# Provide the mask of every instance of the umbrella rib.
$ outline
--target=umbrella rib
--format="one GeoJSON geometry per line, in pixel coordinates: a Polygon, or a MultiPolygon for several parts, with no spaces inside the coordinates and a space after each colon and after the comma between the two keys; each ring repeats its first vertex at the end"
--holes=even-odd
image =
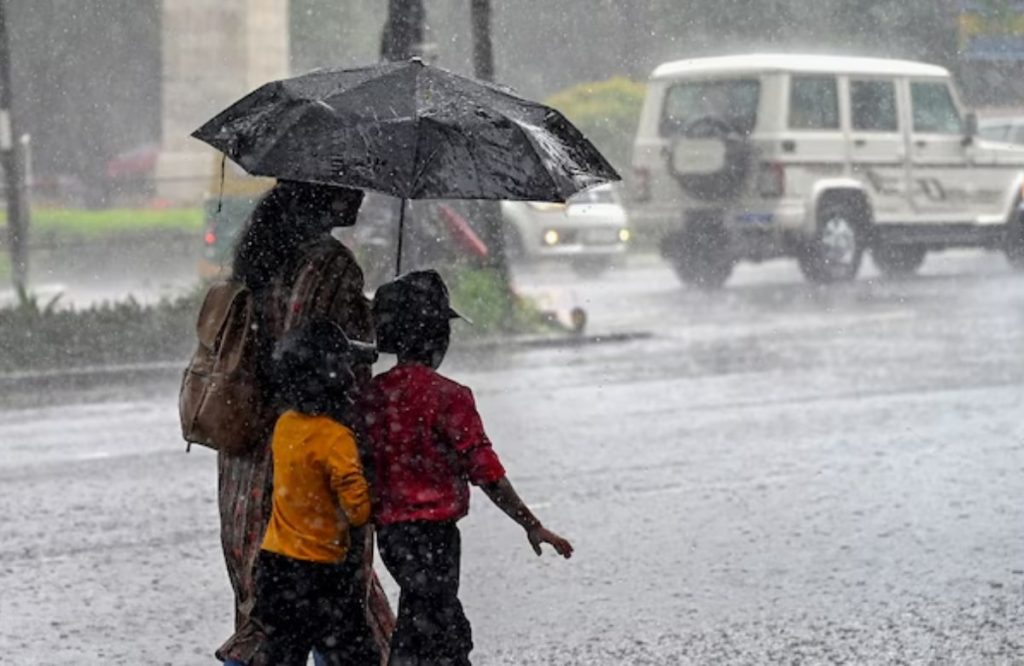
{"type": "Polygon", "coordinates": [[[541,163],[542,170],[550,182],[553,190],[559,198],[552,200],[558,202],[565,202],[567,198],[562,194],[562,189],[558,184],[553,173],[550,170],[543,157],[546,153],[542,147],[535,140],[533,134],[529,128],[534,128],[536,125],[530,125],[514,118],[510,118],[503,113],[515,126],[519,128],[541,163]]]}
{"type": "MultiPolygon", "coordinates": [[[[304,118],[311,108],[316,108],[311,106],[304,106],[300,111],[282,130],[278,132],[271,143],[258,154],[258,159],[251,160],[253,164],[260,164],[277,146],[287,135],[289,130],[297,124],[304,118]]],[[[258,176],[263,174],[254,174],[258,176]]],[[[302,104],[307,103],[303,101],[302,104]]]]}
{"type": "MultiPolygon", "coordinates": [[[[293,104],[303,106],[302,111],[278,133],[274,140],[267,148],[260,152],[258,161],[253,159],[253,163],[259,163],[278,145],[292,127],[301,122],[308,112],[314,108],[322,108],[334,115],[338,113],[324,98],[312,99],[308,97],[296,96],[289,101],[293,104]]],[[[374,85],[379,85],[381,80],[393,76],[398,72],[389,72],[380,77],[365,80],[345,90],[342,94],[349,95],[365,86],[374,85]]],[[[374,108],[374,123],[379,125],[379,119],[374,108]]],[[[389,107],[394,117],[399,117],[393,107],[389,107]]],[[[283,83],[289,80],[285,80],[277,83],[283,83]]],[[[327,95],[327,99],[334,95],[327,95]]]]}
{"type": "Polygon", "coordinates": [[[423,119],[417,112],[415,123],[415,133],[417,138],[414,153],[412,171],[412,178],[410,184],[409,194],[410,198],[420,192],[420,182],[427,166],[433,160],[433,156],[437,151],[436,149],[431,152],[428,159],[422,159],[422,151],[423,135],[421,131],[422,127],[423,119]]]}
{"type": "Polygon", "coordinates": [[[421,123],[422,117],[419,106],[419,85],[418,68],[413,68],[412,94],[414,127],[414,135],[416,138],[408,183],[407,184],[406,197],[409,198],[416,194],[420,175],[419,163],[422,139],[421,132],[421,123]]]}

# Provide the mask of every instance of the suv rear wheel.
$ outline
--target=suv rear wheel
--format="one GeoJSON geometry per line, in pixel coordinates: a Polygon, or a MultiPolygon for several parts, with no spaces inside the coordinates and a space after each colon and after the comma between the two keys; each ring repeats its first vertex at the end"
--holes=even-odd
{"type": "Polygon", "coordinates": [[[728,234],[721,225],[702,225],[689,228],[671,239],[667,247],[667,255],[679,279],[685,284],[709,291],[716,290],[722,287],[731,275],[735,262],[729,251],[728,234]]]}
{"type": "Polygon", "coordinates": [[[808,280],[815,283],[833,283],[853,280],[858,273],[866,243],[866,235],[868,227],[868,216],[863,204],[843,198],[828,198],[819,205],[817,226],[815,236],[801,248],[798,254],[798,261],[801,271],[808,280]]]}
{"type": "Polygon", "coordinates": [[[917,245],[881,245],[872,249],[872,259],[877,268],[885,275],[891,277],[898,277],[911,275],[917,271],[924,262],[927,252],[925,247],[917,245]]]}

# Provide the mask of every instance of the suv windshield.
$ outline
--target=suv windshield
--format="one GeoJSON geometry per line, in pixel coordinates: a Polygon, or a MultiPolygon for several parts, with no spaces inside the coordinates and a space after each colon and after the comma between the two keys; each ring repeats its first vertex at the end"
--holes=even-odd
{"type": "Polygon", "coordinates": [[[748,134],[752,132],[756,123],[760,88],[759,80],[754,79],[733,79],[710,81],[694,81],[675,84],[667,91],[660,130],[663,135],[681,132],[692,122],[709,117],[724,120],[741,133],[748,134]]]}

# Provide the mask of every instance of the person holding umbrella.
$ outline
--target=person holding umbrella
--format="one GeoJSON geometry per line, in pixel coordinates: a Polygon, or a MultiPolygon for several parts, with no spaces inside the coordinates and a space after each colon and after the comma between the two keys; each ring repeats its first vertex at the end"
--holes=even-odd
{"type": "MultiPolygon", "coordinates": [[[[257,380],[271,396],[282,387],[276,386],[271,360],[274,345],[289,332],[316,318],[335,322],[351,340],[370,342],[374,337],[373,322],[364,289],[362,272],[352,252],[330,234],[333,228],[354,225],[363,196],[359,190],[282,180],[260,200],[239,239],[232,267],[233,278],[245,284],[252,293],[258,322],[257,380]]],[[[248,664],[266,639],[263,630],[250,616],[259,601],[253,572],[271,513],[273,467],[269,434],[239,454],[218,452],[218,495],[223,553],[235,597],[235,633],[215,652],[218,658],[230,664],[248,664]]],[[[385,653],[394,618],[370,565],[370,535],[354,530],[348,554],[349,562],[361,562],[362,584],[368,595],[369,621],[380,646],[385,653]]],[[[370,366],[365,362],[353,366],[356,393],[370,380],[370,366]]]]}

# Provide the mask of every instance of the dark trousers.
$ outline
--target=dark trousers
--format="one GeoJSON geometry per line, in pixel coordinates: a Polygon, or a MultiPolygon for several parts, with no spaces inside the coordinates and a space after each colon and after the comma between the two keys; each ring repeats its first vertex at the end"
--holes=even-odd
{"type": "Polygon", "coordinates": [[[257,602],[252,617],[263,628],[266,638],[249,666],[306,666],[311,649],[315,648],[326,665],[333,666],[379,666],[380,656],[366,619],[365,601],[359,591],[363,588],[357,583],[358,567],[350,563],[326,564],[298,560],[261,550],[256,563],[255,580],[257,602]]]}
{"type": "Polygon", "coordinates": [[[460,532],[454,522],[424,522],[395,523],[378,529],[378,547],[384,564],[401,589],[396,627],[391,640],[390,666],[469,666],[468,656],[473,647],[470,626],[458,597],[461,547],[460,532]]]}

